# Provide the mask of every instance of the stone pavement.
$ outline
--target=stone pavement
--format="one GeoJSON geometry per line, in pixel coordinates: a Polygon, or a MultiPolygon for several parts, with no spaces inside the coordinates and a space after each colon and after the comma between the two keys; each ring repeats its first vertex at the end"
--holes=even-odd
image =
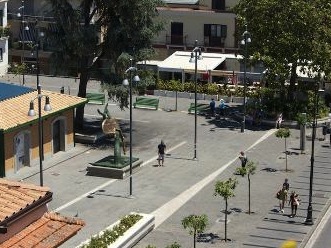
{"type": "MultiPolygon", "coordinates": [[[[247,130],[242,135],[237,126],[224,126],[224,120],[214,121],[199,116],[198,161],[192,160],[192,132],[187,132],[183,128],[186,122],[192,129],[193,117],[179,112],[187,110],[188,103],[181,99],[179,111],[173,112],[134,110],[134,121],[142,115],[147,122],[135,123],[137,131],[134,139],[149,140],[134,145],[134,152],[145,161],[143,169],[134,174],[134,199],[127,199],[128,180],[114,180],[87,177],[83,174],[88,163],[104,157],[109,151],[97,147],[77,145],[75,149],[68,152],[56,154],[51,160],[45,161],[44,182],[55,193],[50,208],[66,215],[75,215],[76,211],[88,224],[85,228],[61,247],[74,247],[94,233],[96,233],[122,216],[132,211],[156,214],[156,228],[135,246],[145,248],[148,244],[161,248],[177,241],[184,248],[193,247],[192,238],[180,223],[182,219],[191,214],[208,214],[209,224],[203,236],[199,240],[197,247],[271,247],[278,248],[284,240],[295,239],[303,247],[330,204],[330,196],[331,184],[329,180],[331,172],[330,164],[331,156],[328,140],[315,142],[314,184],[313,191],[313,210],[314,226],[304,226],[308,203],[310,160],[310,140],[306,143],[307,152],[300,155],[298,130],[291,130],[292,135],[287,141],[289,151],[288,162],[289,172],[285,172],[284,140],[278,139],[273,134],[274,130],[247,130]],[[222,241],[224,237],[224,216],[223,211],[225,204],[222,199],[213,195],[215,181],[234,177],[233,172],[239,164],[237,157],[241,149],[246,150],[249,159],[258,163],[256,174],[251,177],[252,188],[251,215],[247,215],[248,203],[247,178],[238,177],[239,183],[235,191],[236,196],[229,200],[230,215],[228,221],[228,238],[232,240],[226,243],[222,241]],[[295,190],[302,200],[295,218],[289,218],[290,209],[287,205],[284,214],[277,213],[278,201],[274,196],[286,177],[290,180],[290,190],[295,190]],[[169,138],[167,143],[168,148],[165,167],[155,167],[156,162],[155,145],[164,135],[166,131],[169,138]],[[155,124],[164,129],[160,132],[150,127],[155,124]]],[[[9,174],[7,178],[38,183],[39,170],[38,166],[22,169],[18,174],[9,174]]],[[[162,98],[161,105],[166,109],[173,105],[173,99],[162,98]]],[[[119,111],[115,115],[125,119],[128,115],[119,111]]],[[[96,111],[90,105],[87,112],[92,115],[96,111]]]]}

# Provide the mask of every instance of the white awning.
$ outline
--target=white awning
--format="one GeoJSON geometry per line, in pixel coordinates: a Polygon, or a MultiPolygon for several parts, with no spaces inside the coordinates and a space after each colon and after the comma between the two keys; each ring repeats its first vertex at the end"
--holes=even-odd
{"type": "MultiPolygon", "coordinates": [[[[195,63],[190,61],[191,56],[191,52],[181,51],[177,51],[160,63],[158,65],[158,70],[160,71],[175,72],[182,72],[186,70],[195,70],[195,63]]],[[[226,57],[224,54],[214,53],[202,53],[202,59],[197,61],[197,67],[198,71],[206,71],[213,70],[223,62],[225,61],[226,57]]]]}

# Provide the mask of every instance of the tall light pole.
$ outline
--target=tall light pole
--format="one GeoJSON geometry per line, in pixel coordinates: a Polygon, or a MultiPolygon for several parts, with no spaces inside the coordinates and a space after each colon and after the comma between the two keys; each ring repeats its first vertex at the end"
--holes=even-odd
{"type": "Polygon", "coordinates": [[[245,30],[246,29],[242,35],[241,45],[244,45],[244,81],[243,79],[244,85],[244,99],[243,108],[244,106],[243,113],[243,118],[241,128],[241,132],[244,132],[245,128],[246,114],[246,98],[247,84],[246,79],[247,63],[247,59],[248,53],[247,51],[248,43],[252,42],[251,41],[250,34],[247,30],[247,23],[245,26],[245,30]]]}
{"type": "Polygon", "coordinates": [[[129,96],[130,102],[129,100],[130,107],[129,105],[130,113],[130,122],[129,127],[130,131],[130,141],[129,139],[130,144],[129,153],[130,173],[130,174],[129,195],[132,196],[133,194],[133,189],[132,166],[132,81],[137,82],[141,81],[140,80],[139,76],[137,75],[134,76],[134,78],[132,78],[132,71],[133,71],[137,72],[137,68],[132,66],[132,59],[130,59],[131,63],[131,65],[125,72],[126,74],[129,73],[129,76],[130,80],[126,79],[123,80],[123,85],[128,86],[129,86],[129,96]]]}
{"type": "Polygon", "coordinates": [[[17,14],[18,17],[22,17],[22,51],[21,64],[23,65],[22,70],[22,77],[23,81],[22,84],[25,85],[25,31],[28,31],[29,29],[28,25],[25,24],[25,10],[24,0],[21,1],[21,6],[17,9],[22,12],[22,15],[19,11],[17,14]]]}
{"type": "Polygon", "coordinates": [[[314,160],[315,142],[316,134],[317,120],[317,116],[319,100],[319,94],[325,91],[320,89],[319,88],[319,83],[316,83],[315,88],[315,89],[314,110],[312,132],[311,160],[310,167],[310,174],[309,193],[309,202],[307,210],[307,216],[305,222],[306,225],[312,225],[314,224],[312,214],[313,210],[312,205],[312,196],[313,180],[314,160]]]}
{"type": "Polygon", "coordinates": [[[45,102],[44,111],[51,111],[51,109],[50,100],[48,96],[44,95],[41,94],[41,89],[42,88],[38,89],[38,96],[32,100],[31,99],[30,106],[29,110],[27,115],[32,117],[36,115],[34,108],[34,100],[37,99],[38,99],[38,120],[39,146],[39,157],[40,175],[40,186],[43,186],[43,135],[42,120],[41,107],[41,103],[42,97],[46,97],[45,102]]]}
{"type": "Polygon", "coordinates": [[[195,48],[192,50],[191,55],[190,62],[193,63],[194,61],[195,65],[195,72],[194,76],[195,90],[195,111],[194,113],[195,117],[194,136],[194,155],[193,159],[197,159],[197,61],[202,59],[202,53],[201,48],[197,46],[198,42],[196,39],[195,44],[195,48]]]}

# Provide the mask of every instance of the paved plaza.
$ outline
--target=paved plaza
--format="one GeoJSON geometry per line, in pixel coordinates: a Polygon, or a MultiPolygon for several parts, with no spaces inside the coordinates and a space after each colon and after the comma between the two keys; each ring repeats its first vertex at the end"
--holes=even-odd
{"type": "MultiPolygon", "coordinates": [[[[76,148],[65,153],[60,152],[44,162],[44,185],[49,186],[54,193],[53,201],[49,203],[49,208],[68,216],[78,216],[88,223],[78,234],[60,247],[72,248],[132,211],[153,214],[156,219],[156,228],[134,247],[142,248],[151,245],[161,248],[176,242],[184,248],[193,247],[192,236],[181,226],[181,220],[191,214],[207,214],[209,221],[207,228],[196,247],[255,247],[278,248],[283,241],[290,239],[296,240],[303,248],[329,206],[331,186],[329,180],[331,173],[329,140],[315,140],[315,155],[313,201],[314,226],[304,226],[308,205],[311,141],[306,140],[306,151],[302,154],[299,149],[299,130],[291,129],[291,137],[287,139],[289,172],[285,172],[284,140],[275,137],[275,129],[262,129],[247,127],[244,133],[240,133],[240,124],[230,119],[216,119],[198,115],[197,142],[197,160],[193,160],[194,148],[194,116],[186,113],[192,99],[178,99],[176,111],[169,111],[175,107],[175,98],[160,97],[160,111],[141,109],[133,109],[133,154],[144,161],[142,168],[133,174],[133,198],[129,197],[129,178],[122,180],[86,176],[86,169],[88,165],[113,153],[112,139],[96,145],[76,144],[76,148]],[[217,180],[225,180],[231,177],[237,177],[239,182],[234,197],[229,200],[228,233],[229,242],[224,243],[224,213],[225,203],[222,198],[214,196],[214,185],[217,180]],[[286,203],[285,213],[278,213],[278,200],[274,197],[286,177],[290,181],[290,191],[295,191],[299,194],[301,201],[296,218],[289,218],[290,208],[286,203]],[[257,163],[257,171],[251,178],[251,209],[254,213],[248,214],[248,178],[234,175],[235,168],[241,165],[238,156],[241,150],[246,151],[248,159],[257,163]],[[157,167],[157,146],[162,138],[167,146],[165,167],[157,167]]],[[[43,88],[51,90],[70,87],[71,94],[76,94],[78,85],[74,79],[42,78],[43,88]]],[[[109,111],[120,123],[127,141],[129,139],[129,110],[121,111],[116,104],[109,102],[109,111]]],[[[8,179],[20,180],[39,184],[39,167],[36,165],[29,168],[24,168],[16,174],[7,175],[8,179]]],[[[89,105],[85,106],[86,119],[98,119],[97,109],[103,109],[102,105],[89,105]]],[[[27,84],[33,86],[33,77],[27,77],[27,84]]],[[[89,86],[97,91],[97,81],[89,86]]],[[[320,129],[317,137],[322,138],[320,129]]]]}

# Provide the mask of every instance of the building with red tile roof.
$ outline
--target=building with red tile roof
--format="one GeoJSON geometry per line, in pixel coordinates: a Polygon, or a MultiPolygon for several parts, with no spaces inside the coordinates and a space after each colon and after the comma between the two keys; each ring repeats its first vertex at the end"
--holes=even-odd
{"type": "MultiPolygon", "coordinates": [[[[21,168],[38,164],[39,158],[39,137],[38,98],[38,91],[33,89],[27,90],[26,87],[4,83],[0,83],[0,121],[0,177],[5,177],[7,171],[11,171],[18,172],[21,168]],[[29,116],[28,112],[33,102],[36,116],[29,116]],[[6,95],[4,91],[15,92],[19,93],[6,95]],[[20,92],[19,87],[25,88],[20,92]]],[[[60,151],[66,151],[74,147],[74,112],[76,107],[87,102],[87,99],[51,91],[41,90],[42,97],[41,102],[41,120],[43,133],[42,137],[43,143],[43,156],[45,160],[60,151]],[[51,111],[44,111],[44,107],[46,96],[49,100],[51,107],[51,111]]]]}
{"type": "Polygon", "coordinates": [[[23,247],[58,247],[71,237],[77,233],[85,224],[82,220],[75,218],[61,216],[58,213],[48,212],[47,205],[52,199],[52,193],[48,187],[42,187],[20,182],[15,182],[3,179],[0,179],[0,247],[4,248],[23,247]]]}

